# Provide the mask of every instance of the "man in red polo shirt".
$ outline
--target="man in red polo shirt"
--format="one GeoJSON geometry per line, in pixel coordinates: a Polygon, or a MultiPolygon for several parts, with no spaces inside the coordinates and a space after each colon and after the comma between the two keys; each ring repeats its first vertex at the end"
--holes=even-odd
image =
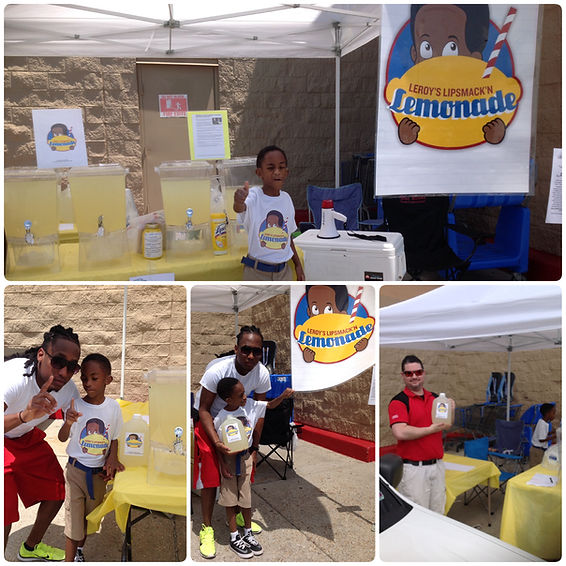
{"type": "Polygon", "coordinates": [[[397,440],[397,452],[403,459],[403,477],[398,487],[401,493],[416,503],[444,515],[445,499],[445,475],[442,460],[444,453],[443,448],[442,431],[448,429],[449,425],[432,423],[432,405],[437,394],[424,389],[425,370],[421,360],[413,355],[407,355],[402,362],[402,375],[406,388],[391,400],[389,406],[389,420],[393,434],[397,440]]]}

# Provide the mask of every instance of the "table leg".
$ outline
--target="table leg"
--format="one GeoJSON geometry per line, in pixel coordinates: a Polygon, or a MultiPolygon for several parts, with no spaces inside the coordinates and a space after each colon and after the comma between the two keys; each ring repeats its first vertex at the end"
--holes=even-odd
{"type": "Polygon", "coordinates": [[[491,527],[491,493],[490,478],[488,478],[487,490],[488,494],[488,526],[491,527]]]}
{"type": "Polygon", "coordinates": [[[131,518],[132,508],[131,505],[128,512],[128,516],[126,525],[126,529],[122,548],[122,552],[121,561],[131,561],[132,557],[131,548],[131,525],[132,527],[131,518]]]}

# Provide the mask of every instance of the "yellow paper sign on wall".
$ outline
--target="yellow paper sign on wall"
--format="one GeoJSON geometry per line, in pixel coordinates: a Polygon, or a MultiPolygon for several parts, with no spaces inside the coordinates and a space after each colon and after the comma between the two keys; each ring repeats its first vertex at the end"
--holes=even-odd
{"type": "Polygon", "coordinates": [[[230,159],[230,152],[227,110],[219,110],[217,111],[191,111],[187,113],[190,153],[190,160],[205,160],[230,159]]]}

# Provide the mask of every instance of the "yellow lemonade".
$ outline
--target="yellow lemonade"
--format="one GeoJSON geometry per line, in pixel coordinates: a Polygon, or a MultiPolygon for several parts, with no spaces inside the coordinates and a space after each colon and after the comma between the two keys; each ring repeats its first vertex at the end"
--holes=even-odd
{"type": "Polygon", "coordinates": [[[210,219],[210,180],[207,178],[161,178],[161,186],[165,217],[167,225],[180,226],[186,224],[187,220],[186,210],[190,207],[193,211],[192,220],[193,225],[205,223],[208,223],[210,219]]]}
{"type": "Polygon", "coordinates": [[[102,223],[106,233],[125,230],[126,222],[125,177],[124,170],[110,174],[100,171],[100,174],[83,174],[79,171],[71,170],[69,181],[70,183],[75,223],[79,233],[96,234],[98,229],[98,218],[102,216],[102,223]]]}
{"type": "Polygon", "coordinates": [[[23,176],[16,178],[6,175],[4,189],[4,206],[5,230],[7,238],[24,238],[25,234],[24,222],[28,220],[32,223],[31,232],[36,239],[51,235],[57,234],[59,221],[57,203],[57,190],[55,174],[51,177],[27,177],[23,176]]]}

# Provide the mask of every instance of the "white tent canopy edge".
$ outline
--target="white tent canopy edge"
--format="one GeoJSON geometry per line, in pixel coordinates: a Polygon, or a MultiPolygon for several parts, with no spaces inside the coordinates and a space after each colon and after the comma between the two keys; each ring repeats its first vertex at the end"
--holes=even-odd
{"type": "MultiPolygon", "coordinates": [[[[561,289],[555,285],[522,285],[460,285],[444,286],[409,300],[380,309],[380,345],[387,347],[403,347],[410,344],[412,349],[508,352],[508,373],[511,374],[511,356],[513,351],[536,350],[561,347],[561,289]]],[[[510,380],[508,380],[507,403],[507,420],[510,414],[510,380]]]]}

